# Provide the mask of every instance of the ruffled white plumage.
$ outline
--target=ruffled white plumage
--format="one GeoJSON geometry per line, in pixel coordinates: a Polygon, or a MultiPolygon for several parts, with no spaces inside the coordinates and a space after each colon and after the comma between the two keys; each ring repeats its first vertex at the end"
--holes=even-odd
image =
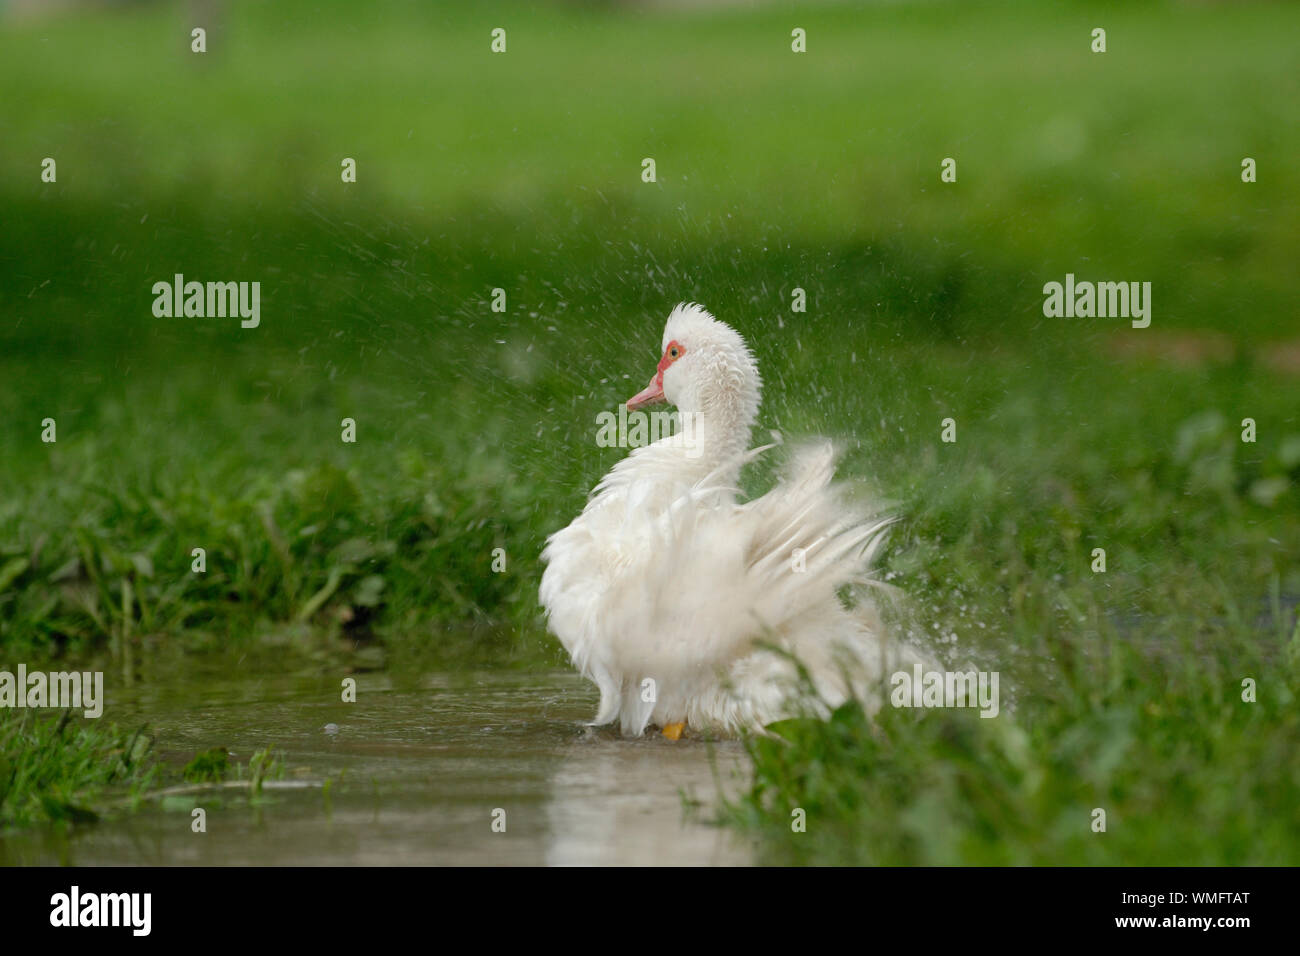
{"type": "Polygon", "coordinates": [[[569,652],[576,667],[599,687],[601,698],[594,724],[618,721],[624,734],[639,735],[651,722],[663,726],[683,722],[697,730],[726,734],[759,727],[800,710],[808,703],[798,697],[796,659],[805,669],[823,706],[835,706],[854,693],[870,704],[880,678],[915,659],[907,649],[886,644],[870,596],[863,594],[851,609],[839,597],[844,590],[869,584],[872,558],[886,524],[834,482],[835,455],[829,442],[820,441],[795,449],[780,480],[766,495],[743,502],[735,486],[742,466],[772,447],[742,452],[757,405],[757,372],[743,380],[752,359],[739,336],[701,310],[674,324],[683,306],[670,317],[665,343],[691,331],[703,343],[706,331],[718,334],[719,349],[740,348],[738,380],[727,382],[725,355],[693,370],[713,380],[691,383],[696,393],[708,394],[694,435],[679,433],[633,451],[600,481],[580,516],[548,539],[540,595],[551,628],[569,652]],[[724,406],[726,395],[752,387],[751,408],[731,415],[724,406]],[[695,331],[699,312],[713,325],[695,331]]]}

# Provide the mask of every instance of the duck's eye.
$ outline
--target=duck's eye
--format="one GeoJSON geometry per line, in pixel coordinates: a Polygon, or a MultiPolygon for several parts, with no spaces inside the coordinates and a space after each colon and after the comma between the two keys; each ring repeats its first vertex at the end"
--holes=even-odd
{"type": "Polygon", "coordinates": [[[669,349],[669,354],[671,358],[675,359],[679,357],[680,351],[677,346],[674,346],[669,349]]]}

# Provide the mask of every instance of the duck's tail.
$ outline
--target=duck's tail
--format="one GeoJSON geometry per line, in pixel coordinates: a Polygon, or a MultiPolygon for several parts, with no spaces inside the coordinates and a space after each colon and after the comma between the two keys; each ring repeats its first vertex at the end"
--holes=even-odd
{"type": "MultiPolygon", "coordinates": [[[[617,708],[625,733],[639,733],[651,718],[690,719],[731,731],[781,718],[802,668],[821,699],[833,707],[851,695],[873,694],[883,675],[903,661],[904,651],[887,646],[867,585],[873,584],[872,563],[891,520],[834,482],[835,453],[829,441],[796,448],[779,482],[766,495],[745,504],[717,504],[731,496],[705,482],[681,497],[655,532],[655,557],[638,583],[645,589],[634,607],[653,609],[652,619],[620,621],[614,650],[625,674],[653,678],[652,687],[623,685],[617,708]],[[850,606],[845,592],[856,589],[856,601],[850,606]]],[[[613,717],[614,701],[602,700],[602,716],[613,717]]]]}

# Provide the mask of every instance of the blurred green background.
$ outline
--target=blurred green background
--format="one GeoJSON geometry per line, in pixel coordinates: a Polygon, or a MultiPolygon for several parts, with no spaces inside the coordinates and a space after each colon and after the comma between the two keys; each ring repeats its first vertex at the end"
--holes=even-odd
{"type": "MultiPolygon", "coordinates": [[[[360,659],[389,668],[565,665],[537,612],[538,551],[623,451],[597,448],[595,417],[639,389],[654,368],[663,318],[678,300],[698,300],[742,332],[756,351],[766,384],[760,429],[833,435],[848,446],[844,472],[869,482],[902,516],[884,571],[909,597],[899,626],[920,640],[993,662],[1061,720],[1094,710],[1122,686],[1138,720],[1196,721],[1179,709],[1148,713],[1140,702],[1229,693],[1243,666],[1282,667],[1300,592],[1300,323],[1297,318],[1300,7],[1281,3],[539,4],[288,2],[5,6],[0,24],[0,450],[0,646],[9,657],[109,656],[129,679],[187,668],[194,654],[360,659]],[[190,279],[262,282],[261,327],[244,331],[236,320],[153,317],[151,285],[180,272],[190,279]],[[1153,283],[1153,322],[1044,318],[1042,285],[1065,277],[1153,283]],[[207,54],[190,52],[190,29],[207,24],[207,54]],[[193,547],[207,548],[207,574],[189,572],[193,547]],[[357,444],[339,441],[342,418],[357,420],[357,444]],[[958,443],[938,442],[945,417],[957,420],[958,443]],[[356,158],[358,182],[340,182],[342,158],[356,158]],[[57,183],[40,181],[42,158],[57,159],[57,183]],[[957,159],[957,183],[939,181],[944,157],[957,159]],[[44,418],[57,419],[57,444],[39,441],[44,418]],[[792,28],[807,30],[807,54],[791,52],[792,28]],[[1107,30],[1107,52],[1090,52],[1092,28],[1107,30]],[[507,290],[508,312],[489,310],[494,287],[507,290]],[[657,183],[641,182],[642,158],[656,159],[657,183]],[[1242,183],[1242,158],[1257,161],[1258,182],[1242,183]],[[1138,651],[1118,673],[1114,642],[1138,651]],[[790,311],[794,288],[807,290],[808,312],[790,311]],[[490,52],[495,27],[506,29],[507,53],[490,52]],[[1095,547],[1107,549],[1107,573],[1090,569],[1095,547]],[[490,572],[496,547],[507,551],[507,573],[490,572]],[[1258,441],[1241,441],[1242,419],[1256,421],[1258,441]]],[[[1281,749],[1297,729],[1276,689],[1261,727],[1205,717],[1207,739],[1281,749]]],[[[1298,782],[1284,761],[1262,807],[1293,825],[1298,782]]],[[[1137,749],[1125,765],[1197,780],[1185,764],[1137,749]]],[[[911,843],[870,859],[951,859],[959,836],[928,858],[911,843]]],[[[1167,831],[1146,859],[1174,852],[1182,831],[1167,831]]],[[[1035,822],[1024,847],[1053,846],[1035,822]]],[[[1232,858],[1218,843],[1202,859],[1232,858]]],[[[1218,788],[1223,807],[1245,798],[1218,788]]]]}
{"type": "MultiPolygon", "coordinates": [[[[1178,462],[1180,426],[1211,448],[1207,498],[1180,521],[1222,523],[1223,494],[1259,511],[1238,530],[1294,547],[1260,526],[1295,503],[1297,328],[1295,116],[1300,77],[1293,5],[927,3],[771,6],[345,4],[287,2],[10,7],[0,34],[3,305],[3,448],[4,643],[34,650],[106,646],[133,616],[132,640],[227,644],[321,628],[363,640],[386,627],[438,655],[556,659],[535,626],[536,551],[622,451],[595,448],[593,421],[649,374],[663,317],[676,300],[699,299],[751,339],[768,383],[762,426],[833,434],[856,444],[853,465],[919,521],[955,496],[979,527],[1010,505],[1035,527],[1045,506],[1060,512],[1043,531],[1143,547],[1139,531],[1182,497],[1196,462],[1178,462]],[[1144,331],[1119,320],[1043,318],[1041,285],[1064,276],[1153,282],[1154,322],[1144,331]],[[153,317],[151,285],[180,271],[191,279],[261,281],[263,323],[153,317]],[[1258,445],[1216,444],[1248,416],[1260,422],[1258,445]],[[954,416],[963,430],[955,448],[936,445],[940,418],[954,416]],[[445,626],[520,624],[469,639],[445,626]],[[191,548],[208,548],[210,573],[189,574],[191,548]],[[136,578],[135,611],[122,612],[121,579],[136,578]],[[191,27],[207,23],[207,54],[191,53],[191,27]],[[492,547],[511,555],[508,574],[490,574],[492,547]],[[339,442],[341,418],[358,420],[358,444],[339,442]],[[38,441],[43,418],[57,419],[58,444],[38,441]],[[1093,26],[1108,29],[1107,53],[1090,52],[1093,26]],[[1242,157],[1257,160],[1259,182],[1241,183],[1242,157]],[[808,290],[808,313],[789,311],[793,288],[808,290]],[[791,53],[792,27],[807,30],[808,53],[791,53]],[[958,182],[940,183],[939,163],[956,158],[958,182]],[[489,311],[492,288],[506,289],[508,312],[489,311]],[[358,182],[341,182],[342,158],[357,159],[358,182]],[[494,27],[507,30],[507,53],[490,52],[494,27]],[[656,159],[658,182],[641,182],[642,158],[656,159]],[[40,181],[45,156],[57,159],[57,183],[40,181]],[[1114,509],[1139,512],[1111,529],[1114,509]]],[[[1262,595],[1270,561],[1261,552],[1249,579],[1262,595]]]]}

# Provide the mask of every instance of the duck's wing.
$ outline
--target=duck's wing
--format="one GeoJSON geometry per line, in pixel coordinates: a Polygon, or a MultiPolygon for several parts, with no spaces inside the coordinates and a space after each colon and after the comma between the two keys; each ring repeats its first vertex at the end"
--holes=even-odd
{"type": "MultiPolygon", "coordinates": [[[[762,722],[740,717],[758,696],[770,703],[782,688],[751,688],[730,699],[718,693],[719,679],[739,668],[753,684],[771,669],[748,663],[764,641],[780,646],[815,670],[819,689],[835,684],[840,643],[849,642],[860,657],[872,640],[872,631],[846,612],[837,592],[843,586],[868,580],[872,557],[888,522],[849,502],[847,492],[833,483],[835,454],[828,442],[796,449],[782,479],[764,497],[738,505],[732,489],[704,481],[683,493],[657,522],[647,528],[641,544],[648,549],[636,576],[607,617],[611,654],[625,674],[636,676],[637,685],[625,689],[619,711],[626,732],[639,733],[653,713],[676,715],[682,701],[716,700],[718,709],[734,708],[712,723],[762,722]],[[655,701],[637,692],[646,677],[654,680],[655,701]]],[[[755,718],[772,715],[772,706],[749,707],[755,718]]]]}
{"type": "Polygon", "coordinates": [[[774,642],[812,670],[820,693],[835,688],[841,643],[860,656],[874,647],[875,632],[844,609],[838,591],[870,579],[871,561],[889,520],[875,515],[834,482],[835,453],[827,441],[796,448],[780,480],[766,495],[741,505],[725,480],[736,471],[733,463],[692,486],[676,488],[667,507],[644,508],[635,485],[605,485],[579,520],[550,538],[544,558],[550,561],[542,583],[542,603],[548,607],[551,626],[572,653],[576,665],[600,686],[601,702],[596,724],[619,719],[624,733],[639,734],[655,714],[678,719],[687,712],[733,729],[774,719],[783,688],[772,686],[773,667],[788,675],[789,665],[754,662],[761,642],[774,642]],[[720,685],[729,675],[745,685],[727,693],[720,685]],[[710,701],[708,715],[699,711],[700,701],[710,701]]]}
{"type": "Polygon", "coordinates": [[[820,441],[796,447],[781,479],[768,493],[740,507],[749,533],[746,554],[747,570],[761,596],[754,612],[773,629],[779,631],[781,623],[831,599],[843,586],[873,583],[872,564],[884,539],[884,532],[894,519],[851,493],[847,486],[834,482],[836,455],[830,441],[820,441]]]}

